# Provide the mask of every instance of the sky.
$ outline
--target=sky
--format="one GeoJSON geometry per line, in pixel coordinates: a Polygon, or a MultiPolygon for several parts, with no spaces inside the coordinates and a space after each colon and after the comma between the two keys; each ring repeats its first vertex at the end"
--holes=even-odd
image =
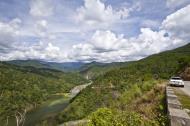
{"type": "Polygon", "coordinates": [[[93,61],[109,63],[112,62],[123,62],[127,61],[138,60],[153,54],[172,49],[182,46],[190,42],[190,0],[0,0],[0,61],[35,59],[56,62],[89,62],[93,61]]]}

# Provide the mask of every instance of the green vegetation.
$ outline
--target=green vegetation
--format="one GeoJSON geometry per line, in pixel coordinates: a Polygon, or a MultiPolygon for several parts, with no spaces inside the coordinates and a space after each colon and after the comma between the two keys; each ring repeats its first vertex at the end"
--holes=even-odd
{"type": "Polygon", "coordinates": [[[76,71],[77,70],[85,64],[86,63],[76,62],[70,62],[60,63],[52,62],[48,62],[37,60],[11,60],[13,61],[8,61],[6,62],[14,65],[28,67],[43,68],[53,69],[66,72],[76,71]]]}
{"type": "Polygon", "coordinates": [[[101,108],[94,112],[88,117],[90,120],[89,126],[97,126],[95,125],[102,126],[114,126],[112,125],[121,126],[148,126],[152,125],[157,126],[164,126],[168,124],[166,116],[166,111],[164,111],[164,110],[166,106],[163,106],[165,101],[164,90],[164,85],[157,85],[153,87],[153,89],[136,99],[131,101],[131,103],[126,106],[124,106],[128,108],[126,110],[118,109],[117,107],[107,108],[101,108]]]}
{"type": "Polygon", "coordinates": [[[115,125],[122,126],[126,125],[129,126],[133,126],[142,125],[143,121],[141,121],[141,117],[137,113],[131,112],[133,113],[121,113],[121,114],[114,111],[110,109],[106,108],[102,108],[98,109],[95,113],[94,111],[90,116],[90,124],[89,122],[88,126],[111,126],[115,125]]]}
{"type": "MultiPolygon", "coordinates": [[[[175,92],[179,99],[180,103],[182,103],[183,108],[190,109],[190,97],[183,92],[178,90],[175,90],[175,92]]],[[[190,114],[190,113],[189,112],[189,114],[190,114]]]]}
{"type": "MultiPolygon", "coordinates": [[[[39,123],[45,125],[56,125],[68,121],[81,119],[85,118],[90,119],[89,126],[103,125],[108,126],[116,125],[117,126],[134,126],[138,125],[147,126],[151,125],[156,126],[160,125],[163,126],[167,125],[167,120],[165,110],[164,81],[174,75],[178,75],[186,67],[190,66],[190,44],[185,46],[171,51],[167,51],[162,53],[153,55],[141,60],[127,63],[116,63],[107,65],[103,64],[90,64],[80,72],[83,74],[90,76],[93,80],[93,84],[89,86],[81,92],[73,99],[71,100],[69,105],[61,112],[56,116],[39,123]]],[[[21,124],[27,111],[42,103],[51,97],[60,94],[65,94],[74,86],[85,83],[87,81],[78,74],[74,73],[66,73],[51,69],[43,68],[36,68],[29,66],[25,67],[21,67],[1,62],[0,65],[0,118],[6,123],[7,119],[13,117],[21,124]]]]}
{"type": "Polygon", "coordinates": [[[181,98],[179,98],[181,103],[182,103],[184,109],[185,108],[190,109],[190,97],[186,95],[182,95],[182,93],[179,97],[181,98]]]}
{"type": "Polygon", "coordinates": [[[158,126],[154,121],[144,120],[142,116],[139,114],[135,112],[120,112],[115,112],[110,109],[104,108],[100,108],[102,109],[99,109],[90,116],[90,123],[86,125],[89,126],[149,126],[151,125],[158,126]]]}
{"type": "Polygon", "coordinates": [[[60,93],[64,93],[69,92],[70,89],[77,85],[83,84],[87,82],[87,81],[78,74],[72,73],[64,73],[60,71],[49,69],[39,69],[31,67],[21,67],[2,62],[0,62],[0,120],[6,122],[10,118],[16,118],[19,124],[23,122],[26,112],[32,109],[38,105],[42,103],[48,99],[51,98],[52,95],[60,93]]]}
{"type": "Polygon", "coordinates": [[[109,71],[114,70],[127,65],[127,64],[131,62],[120,62],[116,63],[118,62],[112,63],[104,63],[92,62],[87,64],[86,64],[79,69],[81,70],[79,70],[82,75],[87,76],[87,74],[89,78],[93,80],[94,79],[98,76],[102,75],[109,71]]]}
{"type": "MultiPolygon", "coordinates": [[[[134,62],[128,63],[126,66],[109,71],[102,75],[100,75],[94,79],[94,83],[90,87],[86,88],[83,92],[78,95],[64,111],[56,117],[57,122],[60,123],[71,120],[81,119],[87,117],[91,113],[102,107],[110,108],[113,110],[128,112],[128,107],[132,102],[133,100],[138,98],[147,92],[148,92],[158,83],[160,83],[159,80],[168,79],[172,76],[178,74],[179,71],[190,64],[190,44],[185,46],[171,51],[167,51],[162,53],[153,55],[141,60],[134,62]]],[[[166,125],[166,120],[163,116],[163,119],[156,122],[158,124],[166,125]]],[[[160,109],[164,109],[164,101],[162,104],[158,103],[154,106],[160,106],[160,109]]],[[[160,112],[152,113],[156,115],[154,119],[160,115],[160,112]]],[[[137,112],[139,114],[144,117],[145,113],[137,112]]],[[[158,109],[153,107],[152,111],[156,111],[158,109]]],[[[146,96],[144,96],[145,101],[147,100],[146,96]]],[[[160,96],[159,99],[161,100],[163,96],[160,96]]],[[[151,118],[147,118],[148,120],[152,120],[151,118]]],[[[150,110],[149,114],[152,112],[150,110]]]]}
{"type": "Polygon", "coordinates": [[[14,60],[10,61],[7,61],[7,63],[19,66],[23,66],[26,67],[24,66],[39,68],[51,68],[51,66],[47,64],[44,63],[46,62],[35,60],[14,60]]]}

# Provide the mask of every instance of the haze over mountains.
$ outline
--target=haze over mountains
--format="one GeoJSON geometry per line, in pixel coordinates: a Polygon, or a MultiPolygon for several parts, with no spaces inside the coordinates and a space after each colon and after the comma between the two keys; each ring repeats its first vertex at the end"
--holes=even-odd
{"type": "Polygon", "coordinates": [[[10,61],[6,61],[9,63],[21,66],[29,66],[39,68],[46,68],[59,70],[67,72],[68,71],[78,70],[81,67],[85,65],[85,63],[79,62],[69,62],[61,63],[51,62],[47,62],[39,60],[14,60],[10,61]]]}

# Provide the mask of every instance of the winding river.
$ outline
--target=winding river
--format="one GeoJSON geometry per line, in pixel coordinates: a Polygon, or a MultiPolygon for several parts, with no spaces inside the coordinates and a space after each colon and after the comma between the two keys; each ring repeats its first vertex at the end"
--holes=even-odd
{"type": "MultiPolygon", "coordinates": [[[[26,119],[24,125],[25,126],[33,126],[39,122],[40,121],[49,117],[51,117],[55,115],[61,111],[62,111],[68,106],[70,102],[69,101],[73,98],[82,90],[91,84],[93,83],[91,81],[90,83],[77,86],[70,90],[70,92],[67,97],[61,96],[54,98],[50,100],[49,100],[43,104],[34,109],[26,114],[26,119]]],[[[15,121],[11,121],[10,126],[16,126],[15,121]]]]}

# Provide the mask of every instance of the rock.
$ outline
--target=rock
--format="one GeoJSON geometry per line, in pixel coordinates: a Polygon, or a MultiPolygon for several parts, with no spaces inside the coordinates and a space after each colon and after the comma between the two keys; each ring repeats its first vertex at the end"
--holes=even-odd
{"type": "Polygon", "coordinates": [[[190,81],[190,67],[187,67],[183,70],[185,71],[182,71],[180,75],[184,80],[189,81],[190,81]]]}

